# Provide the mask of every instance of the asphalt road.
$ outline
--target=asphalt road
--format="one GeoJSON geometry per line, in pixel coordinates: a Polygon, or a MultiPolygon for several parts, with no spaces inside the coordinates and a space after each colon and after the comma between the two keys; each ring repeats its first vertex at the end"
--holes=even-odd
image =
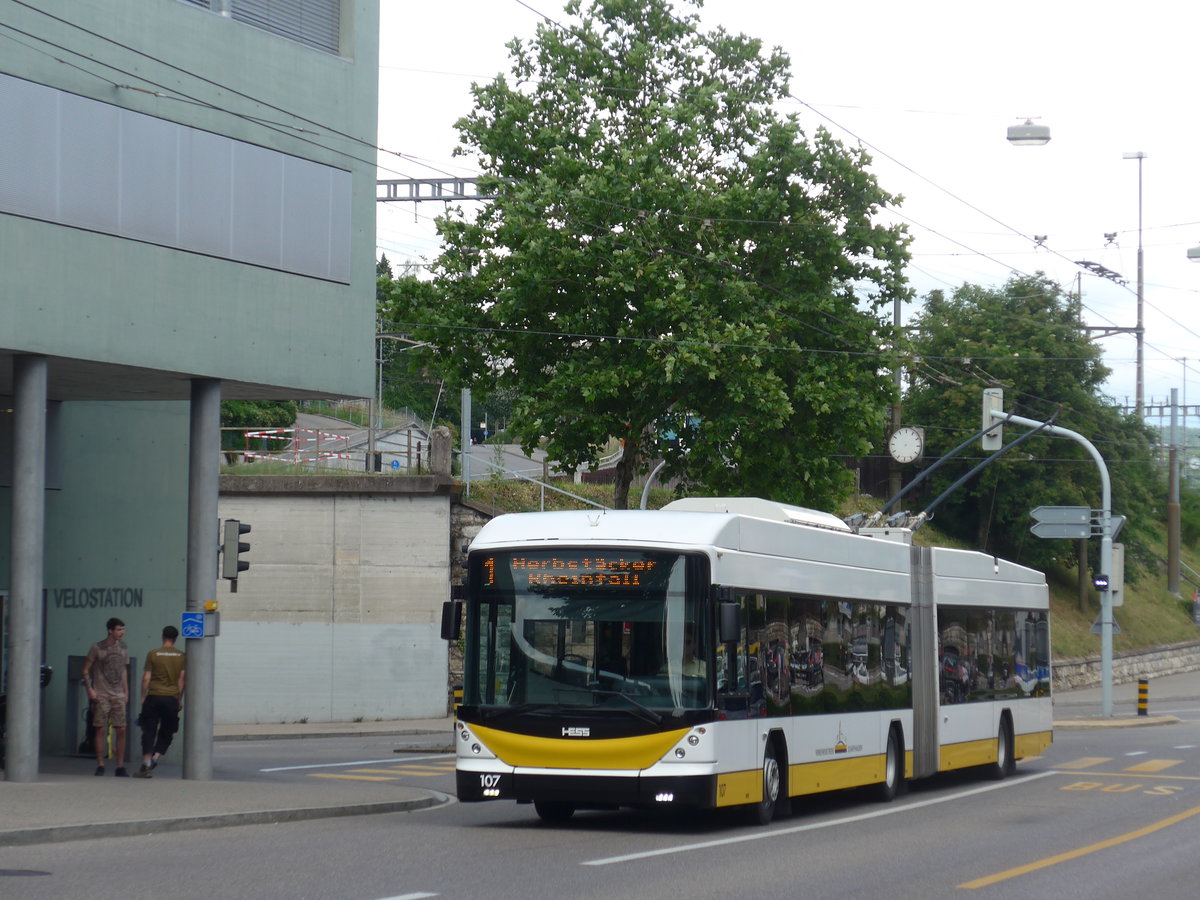
{"type": "MultiPolygon", "coordinates": [[[[564,827],[545,827],[528,805],[455,803],[420,812],[7,848],[0,852],[0,897],[17,898],[254,898],[597,898],[696,897],[931,898],[962,894],[987,897],[1194,898],[1196,830],[1200,825],[1200,712],[1171,726],[1061,731],[1044,757],[1022,763],[1015,778],[993,783],[968,772],[921,782],[892,804],[877,804],[854,792],[808,800],[794,815],[765,828],[744,825],[733,816],[711,813],[674,817],[623,812],[581,812],[564,827]]],[[[369,778],[453,793],[452,757],[431,747],[397,753],[395,738],[332,738],[229,743],[217,748],[221,777],[282,779],[369,778]]]]}

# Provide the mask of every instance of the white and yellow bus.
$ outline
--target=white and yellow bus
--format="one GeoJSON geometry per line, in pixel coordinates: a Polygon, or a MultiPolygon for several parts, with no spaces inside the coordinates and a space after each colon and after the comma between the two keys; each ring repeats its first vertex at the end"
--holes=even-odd
{"type": "MultiPolygon", "coordinates": [[[[914,546],[907,528],[852,529],[836,516],[757,499],[707,498],[679,500],[658,511],[580,511],[502,515],[486,525],[471,544],[465,593],[464,692],[456,723],[457,791],[460,801],[504,799],[533,804],[543,820],[563,821],[579,809],[628,807],[742,807],[763,824],[804,794],[867,786],[889,801],[908,779],[977,765],[1003,778],[1018,759],[1040,753],[1052,740],[1047,586],[1043,574],[982,553],[914,546]]],[[[460,602],[445,611],[444,637],[459,637],[460,602]]]]}

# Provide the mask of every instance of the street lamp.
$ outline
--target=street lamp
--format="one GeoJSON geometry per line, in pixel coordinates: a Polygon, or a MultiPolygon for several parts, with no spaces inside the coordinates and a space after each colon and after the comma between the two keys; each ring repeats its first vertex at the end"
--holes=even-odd
{"type": "Polygon", "coordinates": [[[1015,146],[1039,146],[1047,144],[1050,140],[1050,130],[1047,126],[1034,124],[1032,119],[1026,119],[1024,124],[1009,126],[1007,130],[1007,140],[1015,146]]]}
{"type": "MultiPolygon", "coordinates": [[[[1136,340],[1136,412],[1140,421],[1144,412],[1144,265],[1142,204],[1142,162],[1148,155],[1141,151],[1123,153],[1123,158],[1138,160],[1138,234],[1136,303],[1137,307],[1137,323],[1133,330],[1136,340]]],[[[1050,142],[1049,127],[1034,124],[1030,118],[1023,125],[1009,126],[1008,131],[1008,141],[1017,146],[1039,146],[1050,142]]],[[[1189,259],[1200,259],[1200,247],[1188,251],[1189,259]]],[[[1105,329],[1107,335],[1131,329],[1105,329]]]]}

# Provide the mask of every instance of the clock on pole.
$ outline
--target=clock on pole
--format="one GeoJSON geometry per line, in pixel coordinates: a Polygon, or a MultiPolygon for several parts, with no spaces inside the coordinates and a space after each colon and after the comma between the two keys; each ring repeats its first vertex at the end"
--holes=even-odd
{"type": "Polygon", "coordinates": [[[913,462],[923,456],[924,446],[924,434],[923,429],[911,426],[903,426],[896,429],[889,438],[888,445],[889,453],[896,462],[904,464],[913,462]]]}

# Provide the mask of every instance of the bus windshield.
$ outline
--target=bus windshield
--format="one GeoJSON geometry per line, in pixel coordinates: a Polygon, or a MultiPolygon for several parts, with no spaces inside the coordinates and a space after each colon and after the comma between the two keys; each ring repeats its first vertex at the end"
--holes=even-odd
{"type": "Polygon", "coordinates": [[[706,566],[703,557],[666,552],[588,549],[480,552],[471,557],[471,591],[464,658],[464,703],[497,707],[553,706],[557,707],[621,709],[631,713],[706,707],[710,702],[711,642],[702,612],[706,566]]]}

